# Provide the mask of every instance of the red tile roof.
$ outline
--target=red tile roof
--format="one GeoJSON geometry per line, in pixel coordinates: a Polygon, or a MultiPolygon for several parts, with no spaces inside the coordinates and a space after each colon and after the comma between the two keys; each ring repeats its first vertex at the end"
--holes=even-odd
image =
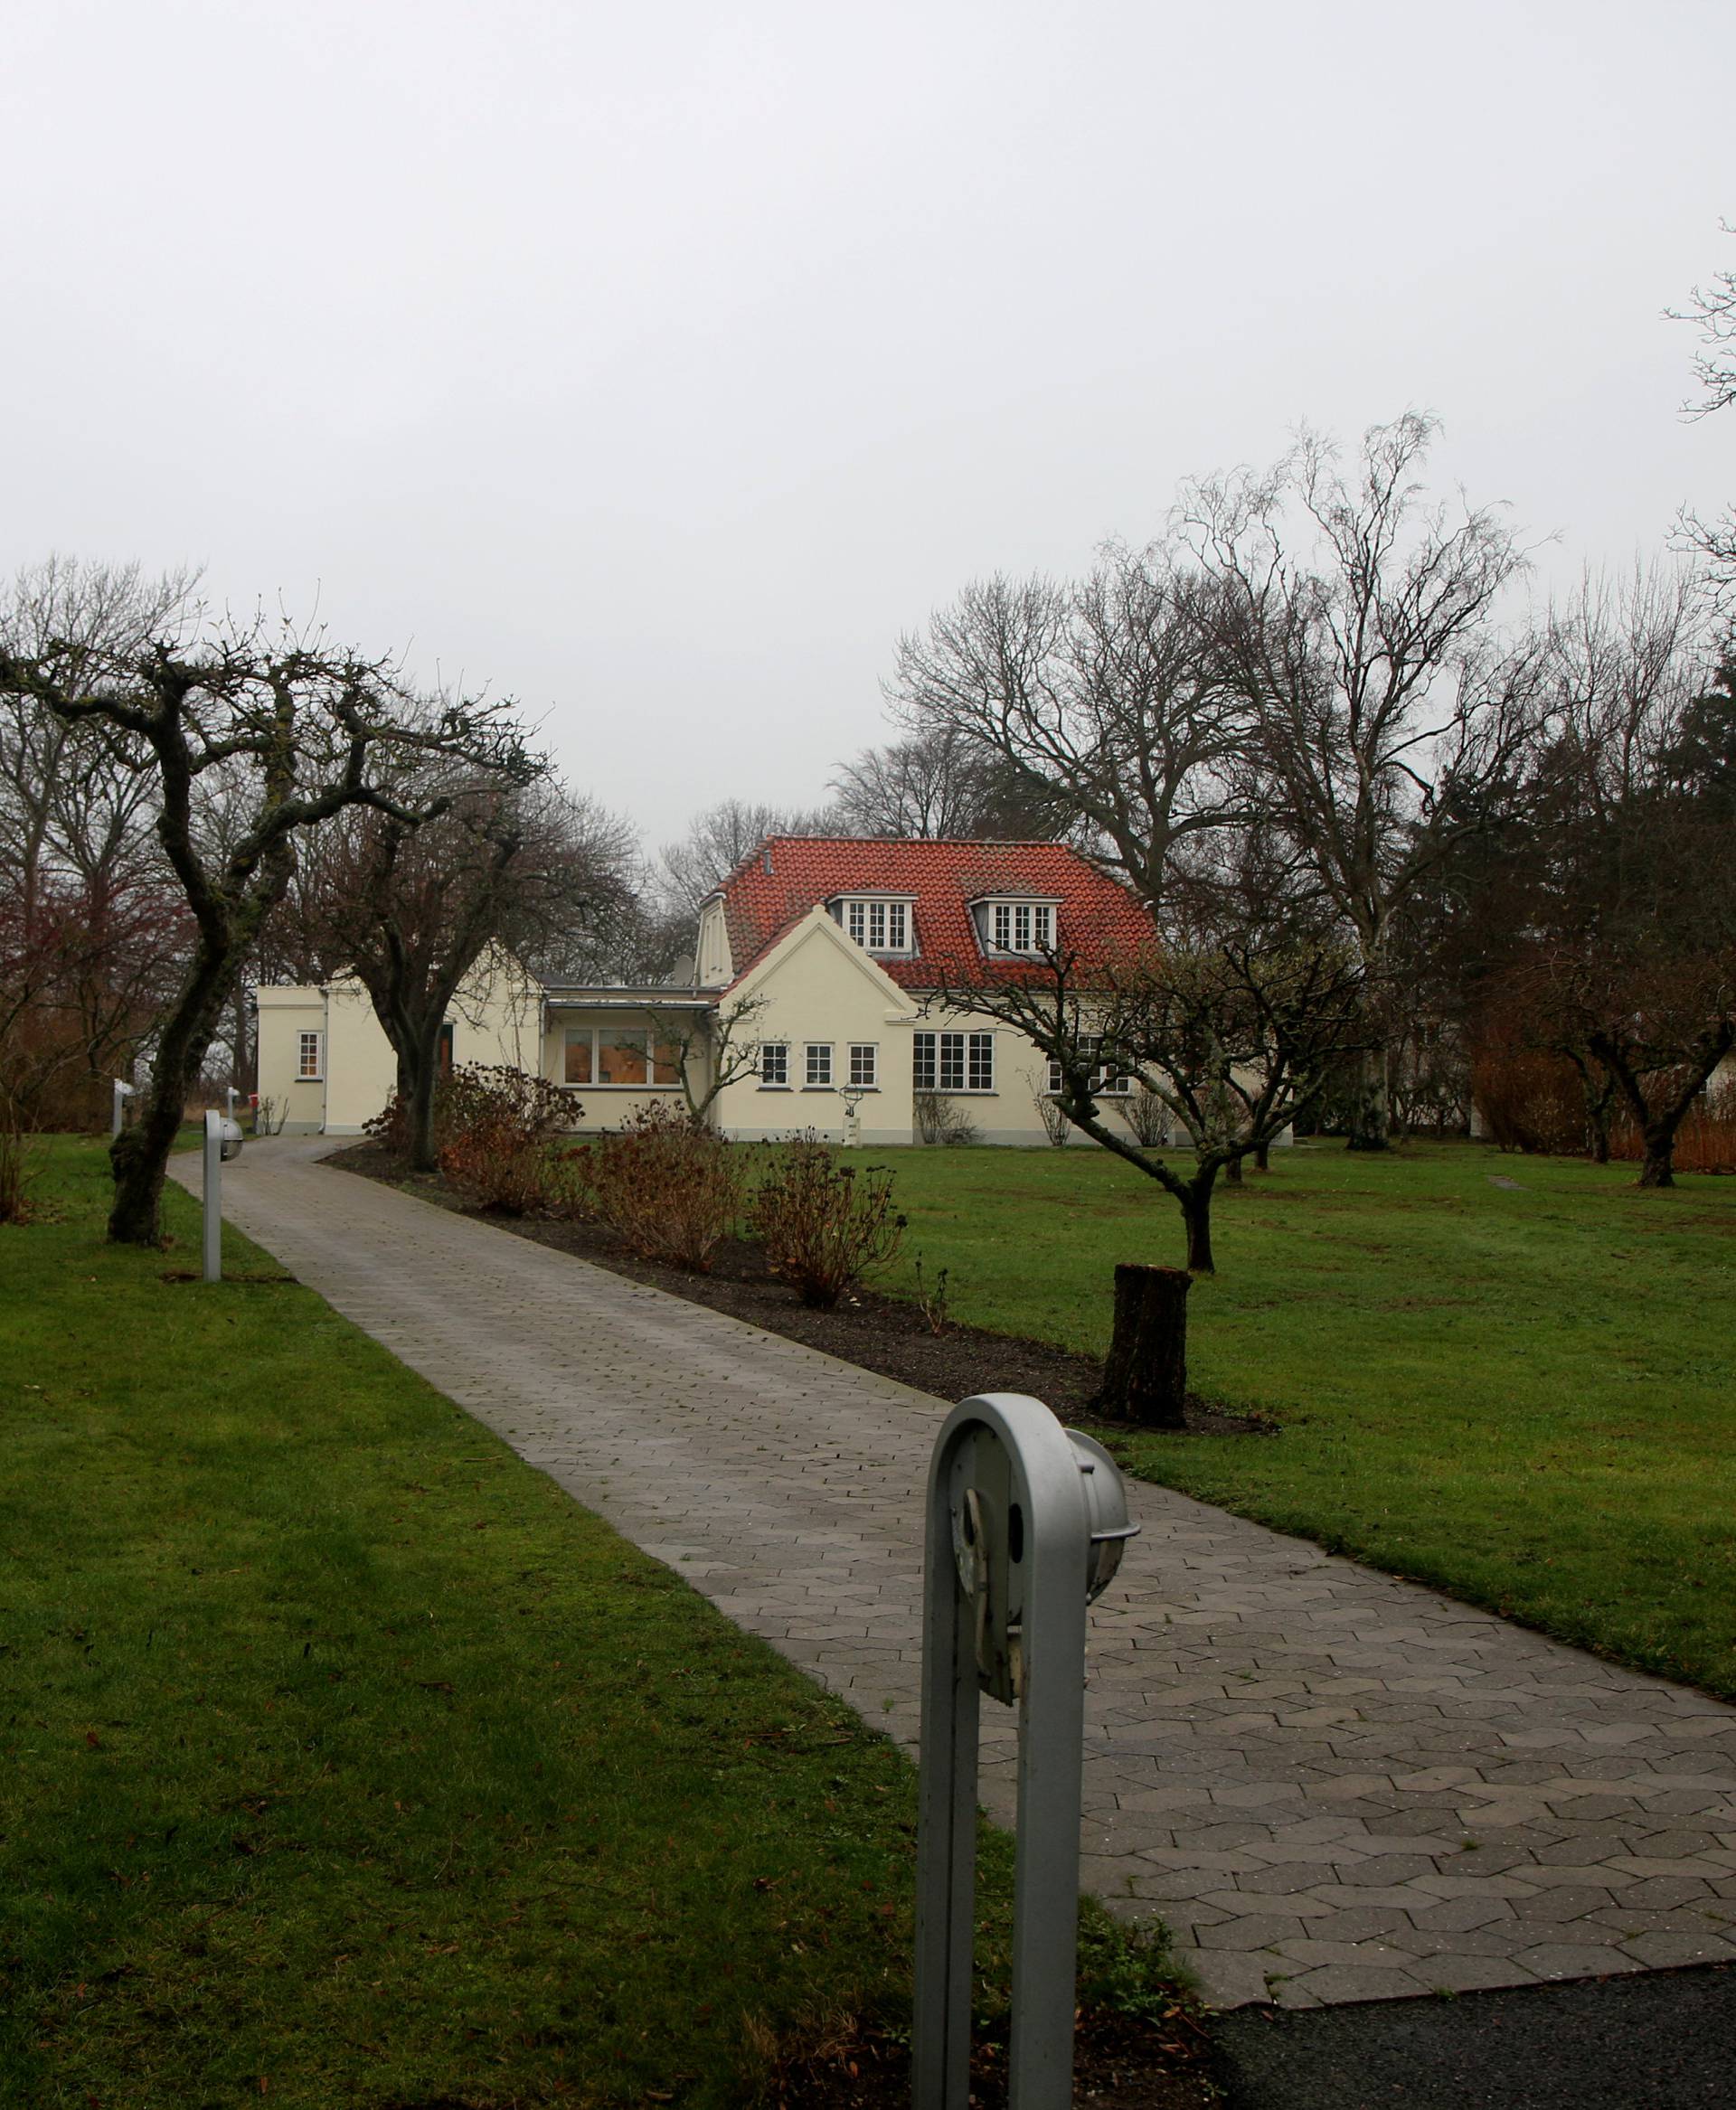
{"type": "MultiPolygon", "coordinates": [[[[989,970],[966,905],[989,895],[1056,900],[1059,946],[1089,965],[1137,953],[1152,942],[1150,915],[1131,892],[1068,845],[1057,843],[775,836],[742,861],[721,885],[726,922],[737,977],[814,907],[850,894],[892,893],[913,897],[915,953],[908,957],[874,956],[891,978],[909,988],[929,990],[942,982],[979,981],[989,970]]],[[[995,960],[994,974],[1029,971],[995,960]]]]}

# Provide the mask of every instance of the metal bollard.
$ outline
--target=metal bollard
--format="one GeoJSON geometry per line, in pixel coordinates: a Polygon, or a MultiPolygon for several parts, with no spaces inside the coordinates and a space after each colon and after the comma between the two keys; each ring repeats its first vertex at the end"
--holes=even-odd
{"type": "Polygon", "coordinates": [[[968,2090],[980,1692],[1019,1709],[1010,2110],[1067,2110],[1071,2102],[1087,1606],[1112,1580],[1132,1526],[1118,1469],[1094,1439],[1064,1429],[1048,1408],[1028,1396],[992,1393],[962,1401],[945,1423],[932,1455],[927,1510],[913,2053],[915,2110],[967,2110],[968,2090]]]}
{"type": "Polygon", "coordinates": [[[222,1117],[214,1110],[206,1111],[203,1120],[203,1279],[209,1284],[221,1281],[221,1165],[223,1158],[222,1117]]]}

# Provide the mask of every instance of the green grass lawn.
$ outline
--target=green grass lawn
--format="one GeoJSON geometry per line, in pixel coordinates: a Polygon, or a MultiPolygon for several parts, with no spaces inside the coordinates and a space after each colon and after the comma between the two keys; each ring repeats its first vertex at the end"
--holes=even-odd
{"type": "MultiPolygon", "coordinates": [[[[1197,1279],[1189,1297],[1191,1381],[1208,1398],[1266,1409],[1282,1424],[1278,1438],[1131,1437],[1123,1455],[1146,1476],[1654,1669],[1736,1696],[1736,1182],[1695,1177],[1664,1193],[1637,1191],[1632,1167],[1503,1156],[1479,1144],[1413,1145],[1367,1157],[1323,1142],[1273,1154],[1274,1172],[1217,1192],[1217,1276],[1197,1279]]],[[[946,1266],[956,1318],[1097,1353],[1107,1345],[1114,1262],[1181,1262],[1180,1211],[1156,1186],[1099,1151],[913,1151],[896,1157],[899,1200],[912,1221],[887,1287],[909,1292],[918,1252],[929,1275],[946,1266]]]]}
{"type": "MultiPolygon", "coordinates": [[[[197,1258],[196,1211],[177,1189],[165,1204],[179,1250],[165,1256],[105,1247],[106,1154],[98,1143],[58,1145],[41,1191],[56,1219],[0,1232],[0,1374],[7,1471],[0,1486],[0,2103],[20,2105],[377,2105],[748,2102],[778,2054],[839,2016],[906,2016],[915,1778],[905,1759],[662,1567],[638,1553],[240,1238],[227,1233],[223,1286],[164,1279],[197,1258]]],[[[986,1847],[984,1963],[992,2002],[1004,1981],[1009,1856],[997,1834],[986,1847]]],[[[1150,1964],[1089,1915],[1089,1969],[1136,2003],[1150,1993],[1150,1964]]]]}

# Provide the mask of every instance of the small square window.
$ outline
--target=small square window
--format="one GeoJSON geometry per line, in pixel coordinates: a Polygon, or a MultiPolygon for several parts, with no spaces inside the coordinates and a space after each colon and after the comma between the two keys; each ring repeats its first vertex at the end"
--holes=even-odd
{"type": "Polygon", "coordinates": [[[829,1087],[833,1080],[833,1050],[831,1044],[808,1043],[805,1051],[805,1084],[809,1087],[829,1087]]]}
{"type": "Polygon", "coordinates": [[[850,1082],[853,1087],[870,1088],[877,1087],[877,1044],[850,1044],[850,1082]]]}
{"type": "Polygon", "coordinates": [[[767,1042],[761,1045],[760,1051],[760,1073],[761,1088],[787,1088],[788,1083],[788,1047],[787,1043],[767,1042]]]}

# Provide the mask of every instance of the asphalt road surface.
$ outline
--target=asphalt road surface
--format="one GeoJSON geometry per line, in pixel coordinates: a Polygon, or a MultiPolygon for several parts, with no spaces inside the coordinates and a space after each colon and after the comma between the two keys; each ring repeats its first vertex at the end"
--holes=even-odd
{"type": "Polygon", "coordinates": [[[1250,2008],[1222,2016],[1215,2025],[1231,2110],[1692,2110],[1736,2105],[1736,1965],[1717,1964],[1561,1984],[1472,1992],[1454,1999],[1400,2000],[1290,2011],[1250,2008]]]}

